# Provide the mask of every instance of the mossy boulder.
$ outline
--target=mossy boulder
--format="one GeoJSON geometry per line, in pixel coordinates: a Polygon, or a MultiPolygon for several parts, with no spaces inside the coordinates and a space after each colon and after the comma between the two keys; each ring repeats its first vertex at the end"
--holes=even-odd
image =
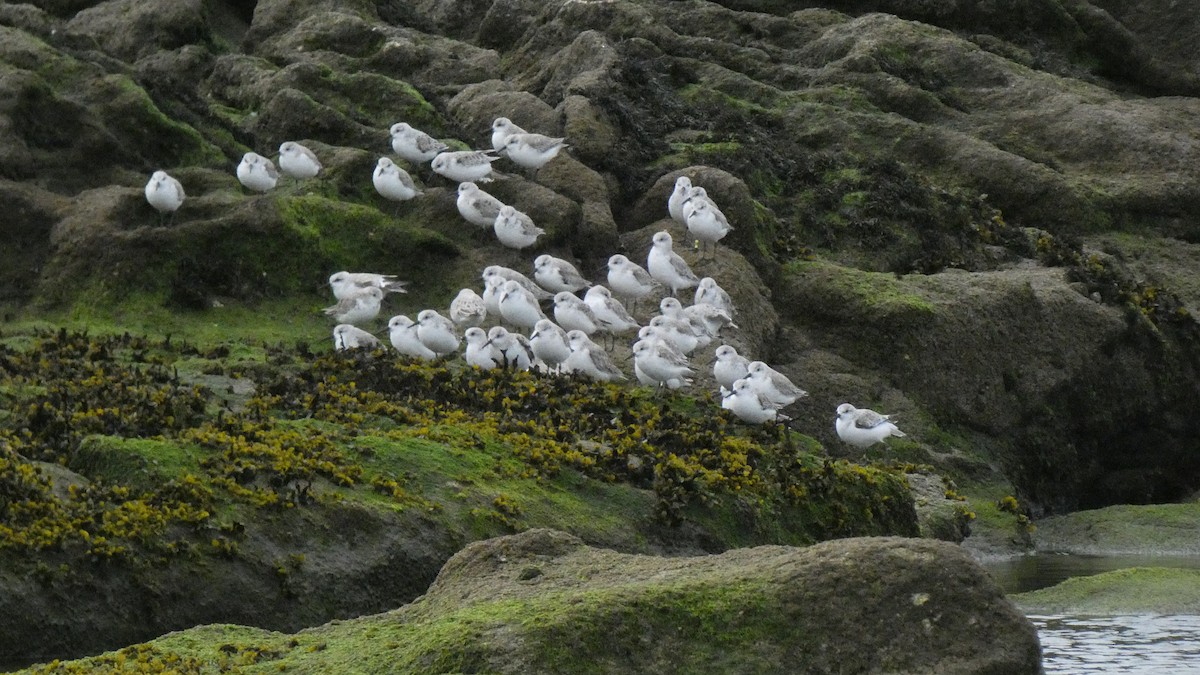
{"type": "Polygon", "coordinates": [[[1026,612],[1053,614],[1092,614],[1101,615],[1124,614],[1195,614],[1200,612],[1200,571],[1192,569],[1180,569],[1157,567],[1138,567],[1105,572],[1096,575],[1071,578],[1052,587],[1011,595],[1012,600],[1026,612]]]}
{"type": "Polygon", "coordinates": [[[1194,503],[1145,505],[1120,505],[1039,519],[1033,541],[1038,551],[1084,555],[1200,555],[1200,539],[1197,535],[1200,504],[1194,503]]]}
{"type": "MultiPolygon", "coordinates": [[[[232,626],[199,627],[123,651],[126,657],[156,662],[175,657],[200,665],[220,662],[223,654],[256,654],[254,661],[292,672],[371,671],[375,670],[594,673],[791,671],[796,672],[1037,672],[1041,655],[1034,628],[1003,595],[983,570],[953,545],[905,539],[849,539],[803,548],[763,547],[689,558],[633,556],[589,547],[571,535],[550,530],[535,530],[472,544],[449,560],[425,596],[390,613],[330,624],[292,636],[232,626]]],[[[66,666],[97,667],[117,655],[106,655],[66,666]]]]}

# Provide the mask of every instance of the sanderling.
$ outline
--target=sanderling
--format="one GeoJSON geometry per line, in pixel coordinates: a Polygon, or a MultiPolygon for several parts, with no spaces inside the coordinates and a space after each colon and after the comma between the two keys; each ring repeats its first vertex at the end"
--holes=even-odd
{"type": "Polygon", "coordinates": [[[424,360],[431,360],[435,358],[436,354],[420,342],[417,332],[418,325],[405,315],[395,315],[388,321],[389,338],[392,345],[400,354],[424,360]]]}
{"type": "Polygon", "coordinates": [[[686,220],[683,213],[683,207],[685,203],[690,197],[690,192],[692,185],[690,179],[686,176],[679,176],[675,183],[674,189],[668,200],[668,211],[671,218],[682,225],[686,225],[686,220]]]}
{"type": "Polygon", "coordinates": [[[161,224],[161,214],[168,213],[173,214],[181,205],[186,197],[183,187],[179,181],[164,171],[158,170],[153,173],[145,188],[145,197],[147,201],[160,215],[161,224]]]}
{"type": "Polygon", "coordinates": [[[488,314],[494,317],[501,317],[499,302],[503,292],[503,287],[507,280],[498,275],[494,275],[485,278],[484,283],[484,289],[481,296],[488,314]]]}
{"type": "Polygon", "coordinates": [[[395,275],[387,275],[375,273],[353,273],[346,271],[339,271],[329,277],[329,284],[336,299],[341,300],[354,295],[366,288],[373,287],[378,288],[386,293],[408,293],[404,286],[409,282],[396,280],[395,275]]]}
{"type": "Polygon", "coordinates": [[[449,316],[456,325],[463,326],[479,326],[486,320],[488,312],[486,304],[481,296],[473,290],[468,288],[463,288],[452,301],[449,308],[449,316]]]}
{"type": "Polygon", "coordinates": [[[434,158],[431,165],[433,171],[455,182],[491,182],[492,163],[499,158],[492,155],[492,151],[443,151],[434,158]]]}
{"type": "Polygon", "coordinates": [[[735,316],[735,310],[730,295],[711,277],[705,277],[700,280],[695,293],[694,304],[709,304],[725,311],[731,318],[735,316]]]}
{"type": "Polygon", "coordinates": [[[845,442],[860,449],[878,443],[883,443],[887,437],[906,437],[905,433],[901,431],[890,420],[891,415],[884,415],[869,409],[859,409],[848,403],[843,403],[837,407],[835,426],[839,438],[845,442]]]}
{"type": "Polygon", "coordinates": [[[671,343],[680,351],[686,355],[691,353],[700,346],[700,339],[693,331],[691,325],[682,319],[660,315],[652,318],[649,325],[661,338],[671,343]]]}
{"type": "Polygon", "coordinates": [[[563,328],[568,331],[577,330],[587,335],[591,335],[600,329],[600,323],[591,308],[581,299],[569,292],[564,291],[557,293],[554,297],[554,311],[555,321],[563,328]]]}
{"type": "Polygon", "coordinates": [[[647,262],[647,269],[650,275],[671,290],[673,296],[677,296],[679,290],[696,286],[699,280],[684,260],[672,250],[673,241],[671,235],[666,231],[660,231],[654,235],[652,247],[648,253],[647,262]]]}
{"type": "Polygon", "coordinates": [[[322,164],[312,150],[299,143],[289,141],[281,144],[279,148],[279,155],[278,164],[279,170],[291,177],[299,179],[305,179],[315,177],[322,168],[322,164]]]}
{"type": "Polygon", "coordinates": [[[424,132],[416,129],[406,123],[400,122],[392,125],[389,130],[393,151],[402,158],[415,165],[430,161],[449,147],[445,144],[433,138],[424,132]]]}
{"type": "Polygon", "coordinates": [[[382,156],[378,161],[372,177],[373,184],[377,192],[385,198],[394,201],[407,201],[424,192],[418,188],[408,172],[398,166],[390,159],[382,156]]]}
{"type": "Polygon", "coordinates": [[[715,256],[718,242],[733,229],[724,215],[712,200],[705,197],[693,197],[685,208],[687,229],[689,234],[702,243],[702,252],[709,243],[713,244],[713,252],[715,256]]]}
{"type": "Polygon", "coordinates": [[[535,325],[534,330],[530,337],[530,346],[535,357],[539,359],[548,367],[553,368],[557,371],[559,365],[567,359],[570,354],[570,348],[567,337],[566,331],[548,319],[541,319],[535,325]]]}
{"type": "Polygon", "coordinates": [[[635,369],[640,381],[643,377],[653,382],[657,386],[670,388],[671,381],[677,381],[680,386],[689,382],[689,376],[693,374],[686,357],[668,348],[662,343],[651,340],[641,340],[633,345],[632,350],[635,362],[635,369]]]}
{"type": "Polygon", "coordinates": [[[515,134],[524,134],[526,131],[512,122],[508,117],[499,117],[493,120],[491,142],[495,151],[499,152],[505,149],[508,136],[515,134]]]}
{"type": "Polygon", "coordinates": [[[763,401],[760,395],[751,384],[749,380],[741,379],[734,382],[731,390],[723,387],[721,391],[722,397],[722,407],[729,410],[742,421],[753,424],[761,424],[766,422],[775,421],[780,417],[778,410],[773,404],[763,401]]]}
{"type": "Polygon", "coordinates": [[[333,330],[333,337],[335,350],[340,351],[363,348],[373,349],[379,346],[379,340],[372,334],[347,323],[337,325],[333,330]]]}
{"type": "Polygon", "coordinates": [[[521,286],[532,293],[535,298],[540,301],[551,299],[554,295],[539,286],[526,276],[518,271],[507,267],[496,265],[491,265],[484,268],[482,272],[482,279],[486,282],[490,277],[497,276],[504,280],[514,280],[521,284],[521,286]]]}
{"type": "Polygon", "coordinates": [[[418,325],[417,332],[418,338],[426,347],[440,356],[455,352],[459,348],[460,340],[453,322],[436,311],[431,309],[424,309],[418,315],[417,321],[418,325]]]}
{"type": "Polygon", "coordinates": [[[482,228],[490,229],[494,227],[495,222],[501,208],[505,206],[503,202],[481,189],[473,182],[460,182],[457,192],[456,206],[462,217],[470,223],[482,228]]]}
{"type": "Polygon", "coordinates": [[[568,372],[576,372],[592,379],[607,382],[626,378],[604,349],[588,338],[586,334],[579,330],[572,330],[567,333],[568,343],[571,349],[571,353],[561,366],[568,372]]]}
{"type": "Polygon", "coordinates": [[[573,264],[565,260],[546,254],[537,257],[534,262],[534,278],[537,283],[549,291],[555,293],[566,291],[573,293],[585,288],[592,286],[591,282],[584,278],[573,264]]]}
{"type": "Polygon", "coordinates": [[[506,367],[521,370],[528,370],[533,362],[534,358],[529,341],[523,334],[510,332],[502,326],[496,326],[489,329],[488,336],[489,342],[497,349],[501,356],[501,363],[506,367]]]}
{"type": "MultiPolygon", "coordinates": [[[[720,330],[727,326],[735,329],[739,328],[725,311],[712,305],[704,304],[699,304],[684,308],[682,312],[683,316],[690,320],[693,325],[698,325],[709,339],[715,339],[719,334],[720,330]]],[[[706,342],[701,346],[706,346],[706,342]]]]}
{"type": "Polygon", "coordinates": [[[738,354],[735,348],[729,345],[722,345],[716,349],[713,365],[713,372],[716,382],[723,388],[732,389],[734,382],[747,376],[749,362],[747,358],[738,354]]]}
{"type": "Polygon", "coordinates": [[[785,376],[761,361],[753,361],[748,364],[748,375],[742,380],[749,382],[767,404],[782,408],[807,395],[807,392],[795,385],[785,376]]]}
{"type": "Polygon", "coordinates": [[[602,329],[609,334],[617,334],[636,329],[640,326],[620,301],[613,297],[609,289],[603,286],[598,285],[590,287],[584,297],[584,302],[591,308],[602,329]]]}
{"type": "Polygon", "coordinates": [[[539,320],[547,318],[535,297],[515,280],[505,280],[498,301],[499,315],[506,321],[513,325],[526,330],[533,328],[539,320]]]}
{"type": "Polygon", "coordinates": [[[478,327],[469,327],[464,334],[465,347],[464,358],[468,365],[485,370],[495,369],[502,361],[502,356],[499,349],[490,342],[488,334],[478,327]]]}
{"type": "Polygon", "coordinates": [[[686,313],[680,301],[673,297],[665,297],[660,302],[660,311],[662,315],[679,321],[687,325],[695,336],[701,340],[700,347],[706,346],[711,338],[708,334],[705,326],[701,320],[686,313]]]}
{"type": "Polygon", "coordinates": [[[609,284],[614,292],[631,300],[633,305],[638,300],[652,293],[661,286],[645,269],[629,260],[625,255],[617,254],[610,257],[607,264],[608,268],[607,279],[609,284]]]}
{"type": "Polygon", "coordinates": [[[508,135],[505,140],[505,154],[515,163],[524,168],[536,171],[558,155],[559,151],[566,146],[565,138],[555,138],[533,133],[520,133],[508,135]]]}
{"type": "Polygon", "coordinates": [[[518,250],[526,248],[534,244],[539,236],[546,232],[541,228],[536,226],[531,218],[526,214],[509,205],[506,205],[500,209],[493,226],[497,238],[502,245],[518,250]]]}
{"type": "Polygon", "coordinates": [[[274,188],[278,180],[278,172],[273,162],[269,159],[253,152],[246,152],[243,157],[236,171],[239,181],[248,189],[258,192],[265,192],[274,188]]]}
{"type": "Polygon", "coordinates": [[[334,318],[340,324],[358,324],[372,320],[379,315],[383,291],[376,287],[368,287],[346,297],[335,304],[322,310],[325,314],[334,318]]]}

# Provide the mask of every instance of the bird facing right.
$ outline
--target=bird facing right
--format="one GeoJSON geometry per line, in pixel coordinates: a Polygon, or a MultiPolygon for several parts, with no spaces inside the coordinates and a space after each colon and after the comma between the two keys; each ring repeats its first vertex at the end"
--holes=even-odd
{"type": "Polygon", "coordinates": [[[905,433],[899,430],[895,424],[890,421],[890,415],[884,415],[869,409],[859,409],[848,403],[842,403],[836,411],[835,429],[840,439],[848,444],[861,449],[866,448],[876,443],[884,443],[887,437],[906,437],[905,433]]]}

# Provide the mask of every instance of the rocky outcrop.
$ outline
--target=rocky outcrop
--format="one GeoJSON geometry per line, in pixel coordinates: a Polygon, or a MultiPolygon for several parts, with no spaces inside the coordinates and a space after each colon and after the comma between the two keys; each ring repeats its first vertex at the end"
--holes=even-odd
{"type": "MultiPolygon", "coordinates": [[[[955,545],[898,538],[838,540],[803,549],[773,546],[738,550],[711,556],[672,558],[627,555],[585,546],[578,538],[551,530],[532,531],[471,544],[448,561],[425,596],[394,612],[324,625],[292,636],[230,626],[201,627],[167,636],[133,651],[164,662],[183,649],[202,666],[241,653],[281,670],[329,671],[482,672],[507,673],[784,672],[811,673],[844,672],[1030,673],[1040,670],[1040,650],[1034,629],[984,571],[955,545]]],[[[106,656],[69,665],[99,667],[106,656]]]]}
{"type": "Polygon", "coordinates": [[[1197,76],[1193,17],[1169,2],[1030,0],[1010,4],[839,0],[802,7],[768,0],[531,3],[524,0],[392,3],[262,0],[252,10],[227,2],[57,2],[0,7],[0,131],[0,193],[21,218],[4,220],[0,300],[18,307],[116,303],[131,295],[176,307],[201,308],[216,302],[262,301],[310,290],[329,270],[402,263],[424,303],[441,305],[488,260],[528,267],[528,261],[458,226],[450,183],[411,166],[429,189],[423,198],[397,206],[377,198],[366,182],[374,158],[389,151],[387,128],[402,119],[460,147],[486,147],[490,118],[506,114],[535,132],[567,136],[572,148],[533,176],[506,164],[493,190],[529,213],[550,232],[538,250],[573,259],[598,279],[607,256],[619,251],[641,260],[650,234],[666,226],[664,200],[675,176],[688,174],[711,191],[736,224],[715,261],[690,260],[737,291],[746,321],[733,343],[778,367],[814,394],[795,410],[796,427],[844,453],[830,431],[833,407],[847,400],[903,413],[917,459],[966,455],[1001,468],[1037,514],[1113,502],[1173,499],[1195,488],[1200,472],[1186,447],[1197,430],[1188,409],[1198,362],[1196,286],[1167,255],[1133,255],[1167,241],[1200,239],[1194,216],[1200,206],[1197,76]],[[328,157],[326,173],[308,184],[286,183],[270,196],[246,195],[230,174],[247,149],[270,155],[285,140],[303,140],[328,157]],[[190,199],[167,223],[140,199],[141,184],[158,167],[182,176],[190,199]]]}

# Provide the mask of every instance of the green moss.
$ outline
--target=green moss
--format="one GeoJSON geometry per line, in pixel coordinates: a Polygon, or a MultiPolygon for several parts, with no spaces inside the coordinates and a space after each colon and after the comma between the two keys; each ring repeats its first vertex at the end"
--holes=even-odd
{"type": "MultiPolygon", "coordinates": [[[[830,313],[847,320],[864,320],[870,323],[888,323],[898,320],[905,321],[926,320],[937,312],[936,305],[906,285],[895,274],[864,271],[827,262],[826,261],[794,261],[785,267],[786,273],[801,278],[811,291],[828,299],[823,305],[830,313]]],[[[810,312],[812,307],[805,306],[797,311],[810,312]]]]}
{"type": "Polygon", "coordinates": [[[1153,567],[1124,569],[1083,577],[1074,577],[1052,587],[1009,596],[1027,612],[1085,614],[1147,613],[1177,614],[1200,614],[1200,570],[1153,567]]]}
{"type": "Polygon", "coordinates": [[[117,436],[92,435],[83,439],[70,468],[93,479],[129,486],[142,491],[150,491],[162,484],[181,475],[199,473],[200,450],[196,446],[167,440],[128,438],[117,436]]]}
{"type": "Polygon", "coordinates": [[[1119,505],[1046,518],[1038,521],[1038,546],[1043,549],[1086,554],[1153,553],[1164,554],[1170,553],[1197,554],[1200,549],[1200,503],[1190,503],[1147,505],[1119,505]]]}

